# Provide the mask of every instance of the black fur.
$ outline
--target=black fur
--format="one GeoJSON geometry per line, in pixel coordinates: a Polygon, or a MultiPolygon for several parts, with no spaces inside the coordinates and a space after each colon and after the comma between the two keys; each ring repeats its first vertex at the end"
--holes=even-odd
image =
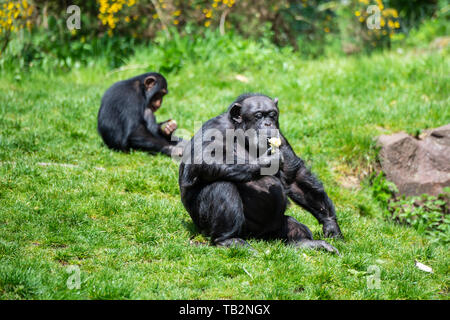
{"type": "Polygon", "coordinates": [[[197,227],[203,232],[210,236],[213,244],[226,246],[247,243],[243,240],[251,237],[263,239],[280,238],[291,244],[313,248],[322,248],[329,251],[338,252],[335,248],[324,241],[313,240],[312,233],[308,228],[291,217],[284,215],[289,198],[313,214],[323,226],[325,236],[340,237],[341,233],[337,220],[334,207],[320,182],[305,166],[303,161],[296,154],[280,131],[281,144],[278,154],[264,154],[259,156],[257,164],[247,161],[243,164],[205,163],[194,163],[194,143],[201,144],[204,150],[212,142],[202,138],[206,129],[217,129],[224,133],[228,129],[252,129],[279,128],[277,99],[273,100],[263,94],[245,94],[237,98],[230,106],[226,112],[206,122],[187,145],[185,149],[179,172],[179,183],[182,201],[197,227]],[[276,174],[263,176],[260,171],[272,157],[282,158],[280,169],[276,174]]]}
{"type": "Polygon", "coordinates": [[[126,151],[134,149],[147,151],[151,153],[160,152],[167,155],[171,155],[177,144],[184,140],[177,138],[164,135],[160,126],[166,122],[157,123],[152,109],[154,101],[158,100],[162,103],[163,96],[168,93],[166,80],[161,74],[152,72],[140,75],[126,80],[120,81],[114,84],[107,90],[103,96],[100,109],[98,115],[98,131],[108,147],[115,150],[126,151]]]}

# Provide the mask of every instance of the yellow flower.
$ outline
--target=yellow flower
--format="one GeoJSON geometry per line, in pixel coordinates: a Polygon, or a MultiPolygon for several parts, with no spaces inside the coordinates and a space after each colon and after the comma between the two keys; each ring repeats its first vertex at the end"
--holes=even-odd
{"type": "Polygon", "coordinates": [[[327,34],[328,33],[330,32],[330,29],[327,27],[325,27],[324,30],[327,34]]]}
{"type": "Polygon", "coordinates": [[[131,20],[129,16],[126,16],[124,20],[125,20],[128,24],[131,20]]]}
{"type": "Polygon", "coordinates": [[[178,10],[174,12],[173,15],[176,16],[180,16],[181,14],[181,10],[178,10]]]}
{"type": "Polygon", "coordinates": [[[355,11],[354,15],[355,13],[355,16],[359,17],[361,15],[360,11],[355,11]]]}
{"type": "Polygon", "coordinates": [[[152,19],[157,19],[158,18],[158,14],[156,13],[155,14],[154,13],[152,17],[154,18],[152,19]]]}
{"type": "Polygon", "coordinates": [[[178,23],[180,22],[176,19],[172,21],[174,22],[173,23],[176,25],[180,24],[178,23]]]}
{"type": "Polygon", "coordinates": [[[209,27],[211,23],[211,21],[209,20],[204,23],[205,27],[209,27]]]}
{"type": "Polygon", "coordinates": [[[395,28],[398,28],[396,29],[400,28],[400,24],[397,20],[395,23],[395,28]]]}

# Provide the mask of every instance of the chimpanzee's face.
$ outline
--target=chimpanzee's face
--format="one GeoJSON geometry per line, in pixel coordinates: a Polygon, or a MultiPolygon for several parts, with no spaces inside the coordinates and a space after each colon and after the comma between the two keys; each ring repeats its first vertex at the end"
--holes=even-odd
{"type": "Polygon", "coordinates": [[[244,128],[244,130],[253,129],[259,132],[262,131],[278,130],[279,125],[278,122],[278,115],[279,111],[275,101],[267,97],[261,96],[256,96],[245,99],[242,103],[241,112],[242,123],[244,128]]]}
{"type": "Polygon", "coordinates": [[[157,111],[160,107],[161,107],[164,95],[168,94],[167,93],[167,89],[163,88],[161,90],[157,92],[151,97],[150,101],[150,105],[149,105],[153,112],[157,111]]]}
{"type": "Polygon", "coordinates": [[[148,107],[154,112],[158,110],[162,106],[163,97],[168,93],[166,80],[160,75],[155,73],[144,79],[146,100],[148,101],[148,107]]]}
{"type": "Polygon", "coordinates": [[[261,145],[261,143],[268,143],[268,139],[275,137],[279,138],[279,126],[278,119],[279,111],[277,106],[278,100],[276,99],[273,100],[265,96],[252,96],[238,103],[234,103],[229,110],[229,116],[236,129],[242,129],[246,134],[246,144],[253,145],[261,145]]]}

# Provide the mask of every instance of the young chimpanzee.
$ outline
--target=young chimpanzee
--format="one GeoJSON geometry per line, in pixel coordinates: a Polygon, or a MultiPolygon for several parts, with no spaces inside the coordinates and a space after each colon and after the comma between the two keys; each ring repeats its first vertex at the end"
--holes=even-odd
{"type": "Polygon", "coordinates": [[[180,156],[182,151],[182,146],[185,141],[172,135],[177,127],[176,122],[173,120],[157,123],[154,114],[161,106],[164,95],[168,93],[166,80],[161,74],[152,72],[147,73],[125,80],[117,82],[108,89],[103,96],[100,109],[98,115],[98,130],[106,145],[110,148],[122,151],[127,151],[130,149],[135,149],[147,151],[151,153],[160,152],[169,156],[173,154],[180,156]]]}
{"type": "Polygon", "coordinates": [[[323,232],[326,237],[342,237],[333,204],[320,182],[305,166],[304,162],[296,155],[286,139],[279,131],[277,99],[273,99],[261,94],[244,94],[231,104],[228,111],[206,122],[186,146],[179,172],[179,183],[182,202],[196,225],[201,231],[211,236],[212,243],[219,246],[248,245],[244,239],[250,238],[269,239],[282,239],[293,245],[312,248],[321,248],[331,252],[338,252],[333,246],[322,240],[313,240],[311,230],[291,217],[284,215],[289,198],[312,214],[323,226],[323,232]],[[259,133],[270,129],[278,134],[278,148],[270,148],[263,154],[256,155],[255,161],[251,161],[250,148],[254,142],[247,137],[239,143],[245,151],[244,156],[237,154],[239,141],[233,137],[231,144],[221,137],[227,136],[227,131],[240,130],[245,132],[253,130],[259,133]],[[279,163],[272,174],[263,174],[264,169],[270,164],[279,163]]]}

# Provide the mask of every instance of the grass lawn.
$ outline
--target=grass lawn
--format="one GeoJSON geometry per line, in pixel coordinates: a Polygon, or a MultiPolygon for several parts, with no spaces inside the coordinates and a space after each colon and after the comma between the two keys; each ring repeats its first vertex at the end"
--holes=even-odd
{"type": "MultiPolygon", "coordinates": [[[[208,239],[198,234],[180,200],[177,163],[164,156],[150,156],[142,152],[120,153],[106,149],[96,131],[96,119],[102,93],[115,81],[155,69],[162,58],[151,49],[142,49],[128,61],[128,68],[112,72],[99,64],[51,76],[38,72],[15,74],[2,71],[0,82],[0,299],[449,299],[449,247],[443,244],[433,244],[414,229],[385,220],[365,178],[373,169],[376,157],[374,136],[404,130],[412,134],[421,129],[440,126],[450,122],[450,59],[447,53],[413,51],[382,53],[364,57],[334,58],[306,62],[293,53],[247,44],[245,48],[223,52],[212,50],[208,58],[185,60],[178,71],[166,74],[170,91],[157,115],[157,119],[175,118],[179,126],[192,134],[199,123],[219,114],[240,94],[247,91],[260,92],[279,98],[281,129],[295,150],[321,179],[335,205],[345,240],[329,240],[343,254],[339,257],[322,251],[296,250],[279,242],[249,241],[256,250],[218,248],[208,245],[208,239]],[[81,287],[70,290],[67,286],[69,265],[80,267],[81,287]],[[380,271],[380,289],[368,289],[369,266],[377,266],[380,271]],[[435,273],[424,273],[413,265],[415,260],[432,267],[435,273]]],[[[322,238],[321,227],[309,213],[292,204],[286,212],[311,228],[315,238],[322,238]]]]}

